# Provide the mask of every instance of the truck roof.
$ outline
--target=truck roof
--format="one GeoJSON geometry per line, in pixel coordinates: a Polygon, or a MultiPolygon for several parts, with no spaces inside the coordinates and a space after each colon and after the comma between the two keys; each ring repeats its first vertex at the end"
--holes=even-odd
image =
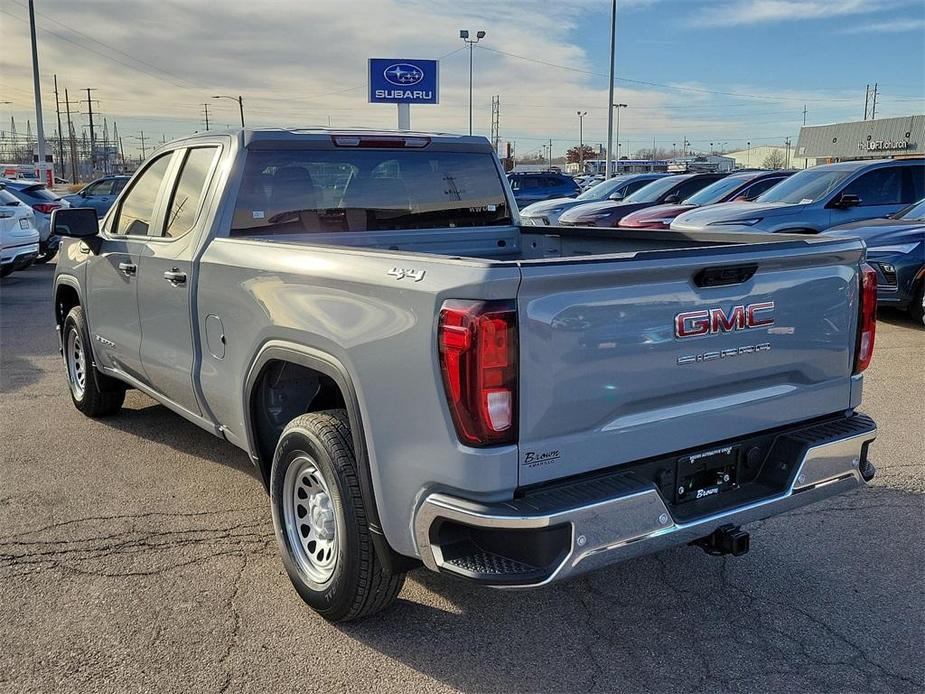
{"type": "Polygon", "coordinates": [[[212,130],[176,139],[171,142],[192,141],[220,135],[230,135],[234,137],[243,137],[245,145],[260,141],[308,141],[327,140],[333,136],[342,135],[360,135],[382,137],[425,137],[444,144],[456,143],[470,147],[477,145],[491,147],[486,137],[426,131],[403,131],[397,130],[310,126],[303,128],[233,128],[221,130],[212,130]]]}

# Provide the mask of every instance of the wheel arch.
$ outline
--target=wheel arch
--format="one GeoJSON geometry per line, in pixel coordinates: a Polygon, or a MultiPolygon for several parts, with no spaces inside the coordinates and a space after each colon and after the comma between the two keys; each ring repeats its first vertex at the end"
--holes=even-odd
{"type": "Polygon", "coordinates": [[[76,305],[83,305],[83,301],[79,283],[76,278],[69,275],[61,275],[55,280],[54,291],[54,310],[56,325],[60,328],[69,311],[76,305]]]}
{"type": "MultiPolygon", "coordinates": [[[[417,566],[418,561],[395,552],[388,543],[382,530],[376,499],[363,422],[363,417],[355,387],[349,371],[339,359],[325,352],[286,341],[270,341],[261,347],[250,362],[242,393],[243,400],[246,441],[250,455],[257,466],[264,484],[268,489],[272,457],[272,448],[267,455],[266,440],[261,445],[259,417],[257,407],[266,376],[279,365],[291,365],[318,375],[333,384],[337,389],[350,424],[361,494],[374,544],[381,563],[387,571],[404,571],[417,566]]],[[[330,402],[330,395],[326,395],[325,402],[330,402]]]]}

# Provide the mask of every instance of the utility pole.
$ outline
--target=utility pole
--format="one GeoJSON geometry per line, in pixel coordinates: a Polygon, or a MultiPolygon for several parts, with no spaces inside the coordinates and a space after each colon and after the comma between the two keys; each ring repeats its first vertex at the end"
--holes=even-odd
{"type": "Polygon", "coordinates": [[[204,116],[205,124],[205,131],[209,131],[210,127],[209,126],[209,108],[208,103],[203,103],[204,116]]]}
{"type": "Polygon", "coordinates": [[[57,126],[58,132],[58,154],[59,164],[63,175],[65,158],[64,156],[63,137],[61,117],[59,98],[59,94],[57,84],[57,77],[55,73],[54,78],[54,86],[56,105],[57,126]]]}
{"type": "Polygon", "coordinates": [[[579,173],[584,173],[583,158],[584,153],[583,148],[583,117],[587,116],[587,111],[576,111],[579,121],[579,173]]]}
{"type": "Polygon", "coordinates": [[[33,0],[29,0],[28,8],[29,10],[34,90],[37,126],[37,143],[38,155],[37,172],[42,182],[48,182],[44,134],[38,54],[37,50],[35,17],[33,0]]]}
{"type": "Polygon", "coordinates": [[[875,120],[876,116],[876,112],[878,93],[878,83],[875,83],[873,91],[872,107],[871,112],[871,120],[875,120]]]}
{"type": "Polygon", "coordinates": [[[492,144],[496,152],[498,152],[500,144],[500,95],[492,96],[491,109],[492,107],[491,128],[491,138],[492,144]]]}
{"type": "Polygon", "coordinates": [[[870,86],[868,82],[865,91],[865,98],[864,113],[863,120],[867,121],[868,110],[869,104],[870,86]]]}
{"type": "Polygon", "coordinates": [[[550,138],[548,142],[548,152],[549,166],[551,170],[552,164],[552,139],[550,138]]]}
{"type": "Polygon", "coordinates": [[[804,105],[803,114],[803,124],[805,127],[806,123],[807,109],[806,105],[804,105]]]}
{"type": "Polygon", "coordinates": [[[146,157],[146,147],[145,142],[146,138],[144,132],[140,130],[140,135],[134,139],[140,140],[140,143],[142,151],[142,162],[146,157]]]}
{"type": "Polygon", "coordinates": [[[92,104],[93,102],[91,92],[95,90],[95,88],[86,88],[87,96],[86,102],[88,106],[89,129],[90,145],[90,155],[91,173],[96,170],[96,147],[95,132],[93,118],[92,104]]]}
{"type": "Polygon", "coordinates": [[[67,88],[65,91],[66,114],[67,118],[71,169],[71,182],[75,184],[78,183],[78,162],[76,138],[71,118],[70,109],[70,102],[67,88]]]}
{"type": "MultiPolygon", "coordinates": [[[[605,180],[610,178],[613,174],[611,163],[614,159],[613,154],[613,123],[614,93],[615,69],[615,46],[616,28],[617,0],[612,0],[611,11],[610,56],[609,79],[608,108],[608,129],[607,152],[605,167],[605,180]]],[[[619,150],[619,135],[618,133],[617,140],[619,150]]],[[[619,108],[616,116],[619,120],[619,108]]],[[[619,131],[619,124],[616,129],[619,131]]],[[[619,152],[617,158],[619,158],[619,152]]]]}
{"type": "Polygon", "coordinates": [[[785,164],[785,169],[789,169],[790,161],[790,154],[791,138],[787,137],[785,140],[786,149],[785,164]]]}

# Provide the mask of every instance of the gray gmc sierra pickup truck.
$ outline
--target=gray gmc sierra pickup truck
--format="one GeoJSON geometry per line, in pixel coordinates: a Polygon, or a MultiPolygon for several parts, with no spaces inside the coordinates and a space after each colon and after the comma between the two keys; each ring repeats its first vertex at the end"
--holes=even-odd
{"type": "Polygon", "coordinates": [[[741,554],[749,548],[743,524],[861,486],[875,474],[867,455],[876,425],[857,410],[874,340],[875,279],[855,239],[778,235],[522,227],[501,165],[485,138],[400,132],[248,129],[194,136],[165,145],[146,160],[101,222],[92,209],[57,210],[54,231],[65,238],[54,279],[55,316],[74,405],[91,418],[119,412],[127,387],[138,388],[180,415],[248,452],[270,494],[273,520],[285,568],[302,598],[329,620],[353,619],[377,612],[396,598],[407,570],[419,566],[491,586],[535,587],[677,543],[693,543],[714,554],[741,554]]]}

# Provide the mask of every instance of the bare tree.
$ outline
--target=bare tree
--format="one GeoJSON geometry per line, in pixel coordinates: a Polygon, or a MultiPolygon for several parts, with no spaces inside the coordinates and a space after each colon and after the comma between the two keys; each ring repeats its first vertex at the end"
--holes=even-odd
{"type": "Polygon", "coordinates": [[[774,149],[765,157],[762,163],[762,167],[766,169],[782,169],[786,166],[786,161],[784,153],[778,149],[774,149]]]}

